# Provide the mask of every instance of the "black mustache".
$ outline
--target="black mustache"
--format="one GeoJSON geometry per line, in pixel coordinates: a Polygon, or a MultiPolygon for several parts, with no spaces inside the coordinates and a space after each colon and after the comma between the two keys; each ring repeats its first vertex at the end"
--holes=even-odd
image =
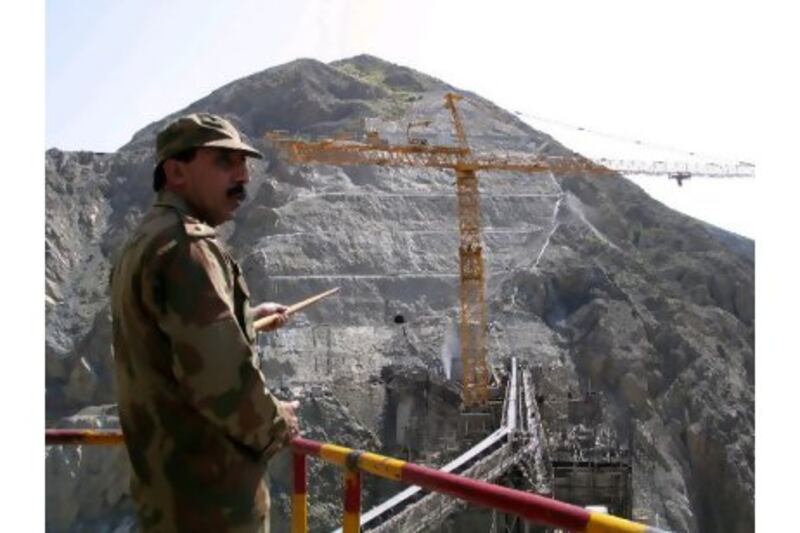
{"type": "Polygon", "coordinates": [[[240,184],[233,186],[227,190],[226,195],[229,197],[236,197],[242,200],[247,199],[247,192],[243,184],[240,184]]]}

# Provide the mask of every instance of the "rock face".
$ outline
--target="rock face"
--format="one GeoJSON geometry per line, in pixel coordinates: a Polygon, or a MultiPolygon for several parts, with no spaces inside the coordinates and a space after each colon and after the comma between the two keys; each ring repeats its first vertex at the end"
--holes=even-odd
{"type": "MultiPolygon", "coordinates": [[[[152,201],[151,178],[155,133],[178,114],[202,110],[225,115],[267,156],[252,167],[250,198],[223,232],[243,266],[255,300],[294,301],[336,285],[342,291],[275,334],[261,337],[264,373],[275,389],[329,391],[322,396],[305,393],[302,415],[311,437],[369,449],[400,450],[408,439],[398,419],[426,416],[388,385],[386,371],[457,375],[452,335],[458,304],[457,225],[453,175],[442,170],[288,165],[261,139],[265,132],[277,129],[314,136],[374,129],[391,142],[407,143],[407,124],[430,119],[430,126],[412,129],[410,135],[438,144],[453,144],[449,114],[443,106],[443,95],[454,88],[429,76],[366,55],[328,64],[302,59],[236,81],[164,119],[145,127],[114,155],[50,150],[46,154],[46,375],[48,424],[113,424],[113,415],[90,407],[115,402],[106,283],[113,254],[152,201]]],[[[634,441],[634,510],[675,531],[744,532],[754,528],[754,333],[753,242],[669,210],[622,177],[480,172],[490,326],[490,363],[500,366],[511,354],[547,370],[553,390],[601,390],[609,400],[604,419],[622,437],[634,441]]],[[[47,531],[127,530],[131,517],[123,451],[52,449],[47,449],[47,531]]],[[[468,98],[460,107],[471,146],[475,151],[508,150],[566,156],[572,152],[479,96],[460,90],[468,98]]],[[[311,525],[322,528],[334,525],[340,512],[338,474],[330,470],[311,491],[311,525]]],[[[288,463],[276,460],[271,467],[275,531],[282,530],[288,507],[288,463]]],[[[366,494],[370,502],[390,489],[384,487],[366,494]]],[[[437,402],[430,416],[440,417],[447,410],[437,402]]]]}
{"type": "MultiPolygon", "coordinates": [[[[129,465],[125,448],[120,446],[49,446],[46,450],[46,531],[99,531],[128,531],[135,525],[135,512],[128,494],[129,465]]],[[[57,426],[63,428],[120,428],[115,405],[90,406],[63,420],[57,426]]]]}

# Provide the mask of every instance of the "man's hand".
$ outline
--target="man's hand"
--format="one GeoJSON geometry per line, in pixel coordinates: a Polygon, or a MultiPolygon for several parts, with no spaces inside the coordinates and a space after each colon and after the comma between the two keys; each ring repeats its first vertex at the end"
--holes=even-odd
{"type": "Polygon", "coordinates": [[[290,317],[287,313],[288,307],[279,303],[269,302],[264,302],[252,308],[255,320],[274,315],[276,315],[275,322],[267,329],[270,331],[283,327],[288,321],[290,317]]]}
{"type": "Polygon", "coordinates": [[[288,402],[280,402],[283,409],[287,424],[289,429],[286,438],[287,442],[292,439],[300,435],[299,426],[299,422],[297,416],[297,411],[299,408],[299,401],[295,400],[288,402]]]}

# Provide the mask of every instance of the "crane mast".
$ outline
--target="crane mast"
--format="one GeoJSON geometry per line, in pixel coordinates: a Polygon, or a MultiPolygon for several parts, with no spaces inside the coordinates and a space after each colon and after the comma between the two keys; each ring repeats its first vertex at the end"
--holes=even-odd
{"type": "Polygon", "coordinates": [[[487,312],[485,300],[485,288],[480,201],[477,172],[464,161],[471,153],[467,141],[464,126],[455,103],[461,97],[449,92],[445,97],[447,107],[450,111],[459,147],[464,151],[455,168],[458,210],[460,282],[459,293],[460,312],[459,316],[460,350],[463,372],[463,385],[462,400],[466,408],[479,407],[487,404],[489,393],[489,371],[487,357],[487,312]]]}

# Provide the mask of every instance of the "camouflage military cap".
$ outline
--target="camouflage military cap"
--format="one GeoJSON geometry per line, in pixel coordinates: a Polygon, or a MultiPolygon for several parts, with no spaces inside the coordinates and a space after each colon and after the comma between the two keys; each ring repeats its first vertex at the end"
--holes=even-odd
{"type": "Polygon", "coordinates": [[[158,134],[156,141],[157,165],[166,159],[188,149],[203,147],[216,147],[244,151],[246,155],[259,158],[263,157],[261,153],[241,140],[240,132],[227,120],[219,116],[208,113],[193,113],[179,118],[172,122],[158,134]]]}

